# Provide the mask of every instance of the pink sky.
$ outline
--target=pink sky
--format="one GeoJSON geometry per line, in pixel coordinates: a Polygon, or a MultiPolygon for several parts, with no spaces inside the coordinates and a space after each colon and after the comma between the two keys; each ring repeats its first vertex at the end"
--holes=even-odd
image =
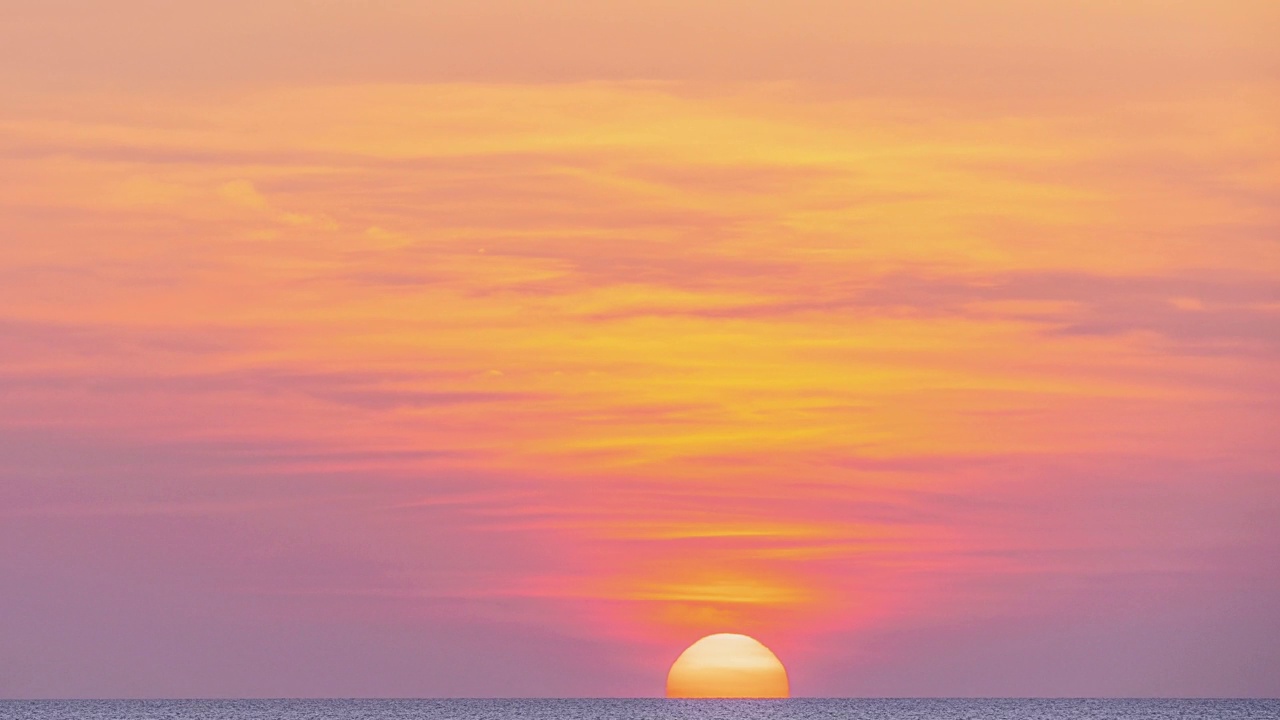
{"type": "Polygon", "coordinates": [[[0,683],[0,697],[662,695],[668,665],[687,644],[710,632],[751,633],[779,654],[796,695],[1280,695],[1280,50],[1280,7],[1272,2],[569,2],[232,0],[209,3],[0,0],[0,683]]]}

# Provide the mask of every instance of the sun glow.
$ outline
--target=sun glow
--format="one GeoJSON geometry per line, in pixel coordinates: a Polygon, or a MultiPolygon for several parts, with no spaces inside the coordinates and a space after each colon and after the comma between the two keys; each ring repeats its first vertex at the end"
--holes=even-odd
{"type": "Polygon", "coordinates": [[[702,638],[685,650],[672,665],[668,675],[666,695],[671,698],[789,698],[789,683],[785,668],[773,652],[754,638],[741,634],[721,633],[702,638]]]}

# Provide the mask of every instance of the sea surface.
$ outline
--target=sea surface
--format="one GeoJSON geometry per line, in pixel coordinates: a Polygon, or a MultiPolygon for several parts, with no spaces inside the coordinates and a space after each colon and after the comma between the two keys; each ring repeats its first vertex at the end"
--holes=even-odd
{"type": "Polygon", "coordinates": [[[550,699],[314,700],[0,700],[0,720],[524,720],[833,720],[1073,720],[1280,720],[1280,700],[1168,699],[798,699],[781,700],[550,699]]]}

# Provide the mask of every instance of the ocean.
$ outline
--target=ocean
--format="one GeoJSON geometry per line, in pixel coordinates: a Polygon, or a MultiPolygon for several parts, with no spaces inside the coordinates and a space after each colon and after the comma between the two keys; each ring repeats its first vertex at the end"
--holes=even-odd
{"type": "Polygon", "coordinates": [[[186,700],[0,700],[0,719],[13,720],[833,720],[1273,720],[1280,719],[1280,700],[1270,699],[819,699],[797,698],[782,700],[551,699],[376,699],[186,700]]]}

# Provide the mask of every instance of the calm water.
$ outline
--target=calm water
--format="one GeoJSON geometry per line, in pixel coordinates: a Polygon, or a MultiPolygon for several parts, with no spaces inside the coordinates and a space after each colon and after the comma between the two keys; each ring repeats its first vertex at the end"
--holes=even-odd
{"type": "Polygon", "coordinates": [[[854,720],[1087,720],[1280,719],[1280,700],[957,699],[844,699],[730,700],[589,699],[477,700],[245,700],[223,701],[177,700],[117,701],[0,701],[0,718],[7,720],[328,720],[636,720],[826,720],[843,717],[854,720]]]}

